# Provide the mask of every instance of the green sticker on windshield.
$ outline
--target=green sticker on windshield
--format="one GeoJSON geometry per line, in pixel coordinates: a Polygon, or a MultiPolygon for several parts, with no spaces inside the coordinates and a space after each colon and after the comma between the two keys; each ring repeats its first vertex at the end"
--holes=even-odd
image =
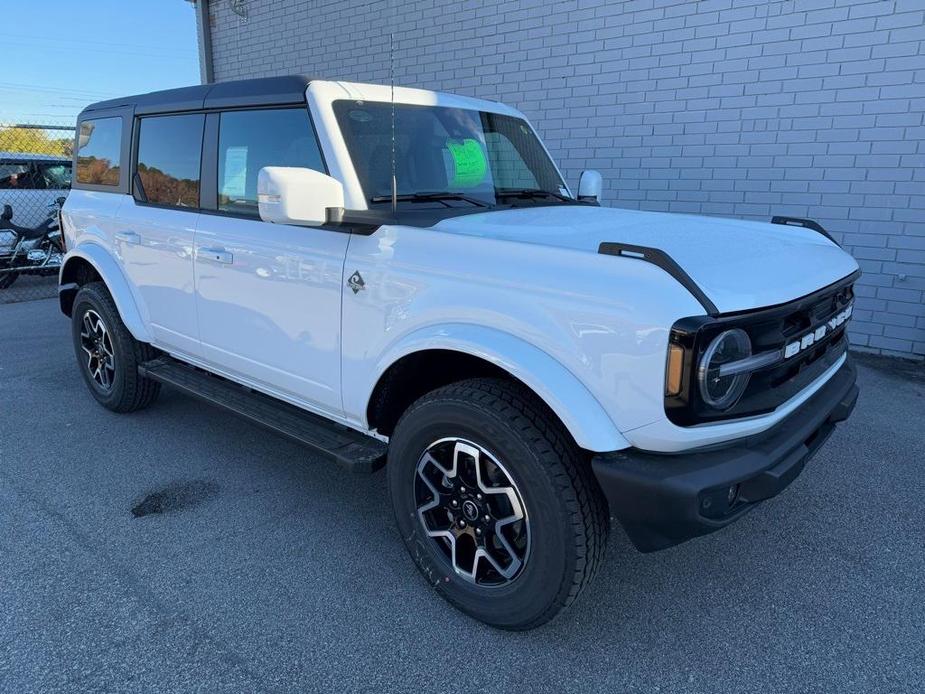
{"type": "Polygon", "coordinates": [[[451,187],[472,187],[482,182],[485,176],[488,167],[483,149],[479,142],[474,139],[468,138],[461,141],[448,139],[446,145],[450,153],[454,166],[454,173],[451,183],[451,187]]]}

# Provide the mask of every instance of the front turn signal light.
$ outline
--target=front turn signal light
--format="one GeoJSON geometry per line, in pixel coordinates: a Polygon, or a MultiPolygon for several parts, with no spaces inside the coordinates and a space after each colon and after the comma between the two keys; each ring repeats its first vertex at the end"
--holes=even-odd
{"type": "Polygon", "coordinates": [[[674,344],[669,345],[666,369],[666,381],[665,390],[667,396],[676,396],[681,393],[682,385],[682,378],[684,355],[684,350],[680,345],[674,344]]]}

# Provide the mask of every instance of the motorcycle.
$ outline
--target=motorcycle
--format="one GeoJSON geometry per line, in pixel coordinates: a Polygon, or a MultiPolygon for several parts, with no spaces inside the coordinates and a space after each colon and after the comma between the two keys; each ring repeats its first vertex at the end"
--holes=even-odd
{"type": "Polygon", "coordinates": [[[20,275],[32,275],[47,276],[57,274],[64,254],[64,243],[61,232],[60,221],[60,211],[65,199],[61,197],[47,207],[50,207],[48,218],[35,227],[23,227],[12,222],[13,211],[10,205],[4,205],[0,220],[0,232],[10,232],[14,237],[9,245],[0,248],[0,290],[10,287],[20,275]]]}

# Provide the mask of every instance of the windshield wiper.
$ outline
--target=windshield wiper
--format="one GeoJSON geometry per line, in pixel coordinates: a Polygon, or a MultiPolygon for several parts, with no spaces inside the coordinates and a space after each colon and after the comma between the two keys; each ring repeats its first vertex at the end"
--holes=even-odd
{"type": "Polygon", "coordinates": [[[500,199],[511,197],[515,197],[525,199],[550,198],[572,203],[577,202],[575,199],[563,194],[541,189],[500,189],[495,191],[495,196],[500,199]]]}
{"type": "MultiPolygon", "coordinates": [[[[446,191],[448,192],[419,192],[407,194],[400,194],[395,197],[397,202],[428,202],[432,201],[446,204],[447,201],[463,201],[479,207],[490,207],[489,203],[467,195],[459,193],[455,193],[446,191]]],[[[392,201],[392,195],[378,195],[370,198],[371,203],[383,203],[392,201]]],[[[450,204],[445,206],[452,207],[450,204]]]]}

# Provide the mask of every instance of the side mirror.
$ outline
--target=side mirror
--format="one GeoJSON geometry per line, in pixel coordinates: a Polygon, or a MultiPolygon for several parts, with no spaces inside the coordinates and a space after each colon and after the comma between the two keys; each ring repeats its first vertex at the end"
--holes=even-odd
{"type": "Polygon", "coordinates": [[[602,176],[597,170],[586,170],[581,173],[579,180],[578,193],[578,200],[584,202],[599,204],[602,192],[602,176]]]}
{"type": "Polygon", "coordinates": [[[7,222],[11,220],[13,216],[13,211],[11,205],[8,204],[4,204],[2,210],[2,214],[0,214],[0,220],[7,222]]]}
{"type": "Polygon", "coordinates": [[[261,168],[258,174],[257,186],[259,214],[261,219],[268,222],[309,226],[321,226],[327,222],[327,208],[332,207],[338,208],[344,206],[344,193],[342,183],[323,173],[307,168],[270,166],[261,168]]]}

